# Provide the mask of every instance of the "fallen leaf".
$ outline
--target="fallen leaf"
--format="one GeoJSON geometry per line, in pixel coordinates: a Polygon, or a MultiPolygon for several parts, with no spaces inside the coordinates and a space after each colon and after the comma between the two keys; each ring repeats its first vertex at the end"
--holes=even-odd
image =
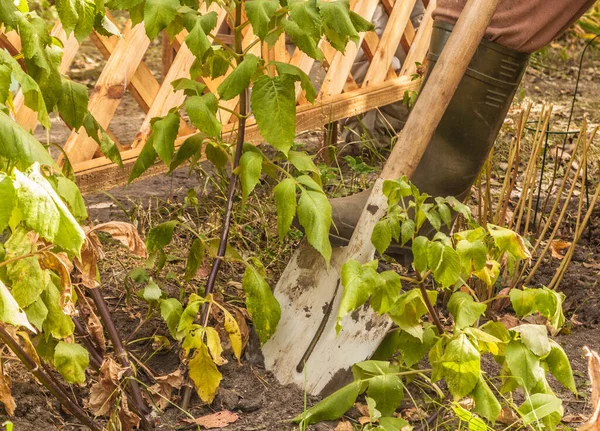
{"type": "Polygon", "coordinates": [[[356,402],[354,405],[355,407],[359,412],[362,416],[369,416],[369,412],[368,407],[366,404],[361,404],[363,403],[356,402]]]}
{"type": "Polygon", "coordinates": [[[358,418],[358,422],[362,425],[363,425],[367,424],[371,422],[371,420],[369,416],[362,416],[358,418]]]}
{"type": "Polygon", "coordinates": [[[555,239],[551,241],[550,248],[552,257],[556,258],[557,259],[562,260],[564,257],[565,250],[566,250],[570,247],[572,243],[559,239],[555,239]]]}
{"type": "Polygon", "coordinates": [[[104,361],[101,366],[97,382],[90,387],[90,397],[86,405],[95,416],[107,415],[110,411],[118,394],[119,382],[121,375],[122,377],[123,370],[112,358],[108,357],[104,361]]]}
{"type": "Polygon", "coordinates": [[[409,421],[410,422],[417,422],[427,417],[427,413],[422,409],[419,407],[414,408],[413,406],[413,408],[409,408],[402,411],[402,417],[409,421]]]}
{"type": "Polygon", "coordinates": [[[468,397],[466,397],[458,402],[459,405],[466,410],[470,411],[473,409],[474,405],[474,401],[472,398],[468,397]]]}
{"type": "Polygon", "coordinates": [[[180,389],[182,386],[184,381],[184,377],[180,369],[177,370],[165,376],[159,376],[155,378],[156,382],[150,389],[151,394],[152,392],[153,403],[163,411],[170,403],[174,389],[180,389]]]}
{"type": "Polygon", "coordinates": [[[585,346],[584,349],[586,356],[588,359],[588,372],[591,383],[592,389],[591,403],[594,410],[588,422],[580,427],[578,431],[600,431],[600,357],[597,352],[591,350],[589,347],[585,346]]]}
{"type": "Polygon", "coordinates": [[[118,417],[120,426],[108,426],[107,429],[118,429],[122,431],[132,431],[138,428],[141,421],[140,417],[138,416],[129,409],[128,405],[127,396],[121,397],[121,402],[119,406],[117,406],[118,410],[118,417]]]}
{"type": "Polygon", "coordinates": [[[354,429],[351,423],[347,421],[342,421],[341,423],[340,421],[334,430],[335,431],[354,431],[354,429]]]}
{"type": "Polygon", "coordinates": [[[227,410],[224,410],[213,414],[207,415],[193,419],[185,419],[184,422],[200,426],[208,429],[219,428],[223,428],[239,419],[239,417],[237,414],[227,410]]]}
{"type": "Polygon", "coordinates": [[[14,399],[11,393],[11,381],[9,376],[5,376],[3,370],[0,373],[0,402],[3,404],[7,414],[12,417],[16,408],[16,404],[14,399]]]}
{"type": "Polygon", "coordinates": [[[572,423],[582,423],[588,420],[589,416],[584,416],[580,414],[576,414],[574,415],[566,415],[562,418],[562,422],[567,424],[572,423]]]}
{"type": "Polygon", "coordinates": [[[510,407],[503,406],[499,415],[497,419],[498,422],[503,424],[505,425],[509,425],[513,424],[519,420],[519,418],[513,410],[514,409],[508,408],[510,407]]]}
{"type": "Polygon", "coordinates": [[[588,263],[584,262],[583,265],[584,267],[589,269],[600,270],[600,262],[590,263],[588,263]]]}
{"type": "Polygon", "coordinates": [[[498,318],[498,321],[502,323],[508,329],[510,329],[520,324],[520,322],[518,318],[514,316],[509,314],[506,314],[498,318]]]}
{"type": "Polygon", "coordinates": [[[147,252],[145,244],[139,235],[136,228],[132,224],[124,222],[113,221],[111,222],[103,223],[93,227],[91,231],[101,231],[110,234],[112,238],[120,242],[127,247],[130,252],[142,258],[147,258],[147,252]]]}

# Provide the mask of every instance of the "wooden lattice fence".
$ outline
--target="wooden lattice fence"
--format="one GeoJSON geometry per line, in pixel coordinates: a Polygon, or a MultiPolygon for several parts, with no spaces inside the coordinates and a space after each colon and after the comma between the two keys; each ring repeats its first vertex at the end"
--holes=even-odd
{"type": "MultiPolygon", "coordinates": [[[[381,37],[374,32],[361,34],[358,46],[351,41],[343,54],[336,51],[323,39],[319,46],[326,56],[322,66],[325,74],[319,83],[319,94],[313,105],[306,100],[299,85],[296,92],[297,102],[297,132],[321,128],[325,124],[357,115],[402,99],[407,90],[416,90],[420,82],[410,78],[416,71],[417,63],[424,61],[432,29],[432,12],[435,7],[435,0],[425,1],[426,11],[417,31],[409,18],[417,0],[355,0],[350,2],[351,9],[370,21],[380,2],[389,18],[381,37]],[[365,77],[359,85],[350,73],[360,46],[369,63],[365,77]],[[391,66],[399,45],[407,56],[399,68],[391,66]]],[[[195,58],[185,44],[185,31],[163,45],[163,80],[159,82],[143,60],[151,44],[142,23],[134,26],[128,21],[121,30],[122,37],[107,37],[94,32],[90,36],[92,42],[107,61],[90,95],[88,108],[100,125],[110,133],[110,124],[127,90],[145,113],[145,118],[132,143],[117,142],[124,165],[122,170],[101,154],[95,141],[90,138],[83,129],[72,131],[64,143],[64,150],[71,162],[82,191],[105,189],[126,183],[130,171],[150,132],[150,122],[152,118],[166,115],[171,108],[178,106],[184,101],[183,91],[174,92],[171,84],[174,80],[188,76],[195,58]]],[[[283,34],[274,46],[255,44],[250,52],[265,59],[290,63],[310,74],[316,61],[295,47],[289,47],[283,34]]],[[[61,73],[68,75],[80,46],[74,36],[67,37],[58,21],[50,33],[64,44],[64,53],[60,67],[61,73]]],[[[37,114],[25,106],[23,94],[19,91],[14,99],[15,120],[28,131],[33,131],[38,123],[37,114]]],[[[236,118],[228,111],[237,109],[237,98],[223,103],[225,108],[218,113],[225,136],[236,128],[236,118]]],[[[0,46],[16,56],[21,50],[20,37],[14,32],[0,33],[0,46]]],[[[176,148],[190,135],[195,133],[195,129],[182,119],[176,143],[176,148]]],[[[256,144],[262,142],[255,123],[251,119],[247,125],[247,141],[256,144]]],[[[225,77],[214,79],[201,78],[209,91],[214,93],[225,77]]],[[[225,21],[227,14],[214,3],[203,12],[214,10],[218,15],[218,29],[225,21]]],[[[144,176],[156,175],[166,169],[164,163],[157,163],[145,172],[144,176]]],[[[249,25],[245,33],[243,46],[248,47],[255,38],[249,25]]]]}

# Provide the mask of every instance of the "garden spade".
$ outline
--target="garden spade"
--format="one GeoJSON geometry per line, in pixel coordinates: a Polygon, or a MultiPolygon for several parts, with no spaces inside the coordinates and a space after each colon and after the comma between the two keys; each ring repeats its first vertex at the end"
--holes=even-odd
{"type": "Polygon", "coordinates": [[[380,316],[366,305],[343,318],[341,331],[336,335],[336,316],[344,289],[340,281],[341,266],[347,261],[353,259],[363,264],[373,259],[375,251],[370,239],[375,224],[387,213],[387,199],[381,191],[385,179],[396,179],[404,175],[410,178],[424,153],[483,35],[500,0],[468,0],[440,57],[422,90],[391,154],[373,188],[348,246],[334,248],[329,268],[322,256],[308,244],[301,246],[294,255],[284,271],[275,289],[275,295],[281,306],[281,318],[275,334],[263,347],[266,368],[271,371],[282,384],[294,383],[313,395],[324,395],[334,391],[347,382],[351,365],[369,358],[378,346],[390,328],[392,322],[386,315],[380,316]]]}

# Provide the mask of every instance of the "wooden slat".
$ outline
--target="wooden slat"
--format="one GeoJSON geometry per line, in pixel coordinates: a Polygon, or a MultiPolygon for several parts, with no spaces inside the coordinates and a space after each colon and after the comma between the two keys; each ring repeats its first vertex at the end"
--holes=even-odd
{"type": "Polygon", "coordinates": [[[410,16],[416,0],[404,0],[396,2],[385,29],[380,40],[364,80],[363,86],[373,85],[382,82],[386,79],[388,68],[400,43],[402,35],[407,24],[409,22],[410,16]]]}
{"type": "MultiPolygon", "coordinates": [[[[322,99],[314,105],[304,105],[298,107],[297,116],[297,133],[318,128],[326,123],[350,117],[366,112],[375,108],[401,100],[406,90],[414,90],[418,88],[418,82],[411,81],[409,77],[401,77],[390,81],[360,89],[348,94],[341,94],[322,99]]],[[[79,186],[84,193],[100,189],[107,189],[125,184],[141,148],[136,148],[122,152],[124,169],[122,170],[104,157],[77,163],[74,168],[79,186]]],[[[246,135],[247,143],[260,144],[262,140],[254,122],[247,127],[246,135]]],[[[147,177],[165,172],[166,168],[163,163],[157,163],[142,176],[147,177]]],[[[228,136],[234,125],[230,124],[224,128],[224,136],[228,136]]],[[[182,144],[186,137],[179,137],[176,143],[177,148],[182,144]]]]}
{"type": "MultiPolygon", "coordinates": [[[[126,28],[121,39],[117,43],[113,52],[106,64],[90,97],[88,109],[101,126],[106,129],[109,125],[124,94],[127,86],[133,78],[150,43],[146,33],[144,25],[141,23],[132,28],[126,28]]],[[[92,158],[98,145],[88,136],[82,127],[78,132],[72,132],[67,141],[64,148],[71,162],[76,163],[92,158]]]]}
{"type": "Polygon", "coordinates": [[[415,73],[417,69],[416,62],[425,62],[425,56],[429,48],[429,46],[433,24],[432,14],[436,7],[436,0],[431,0],[425,12],[419,29],[416,33],[413,43],[409,52],[408,53],[400,72],[400,75],[410,76],[415,73]]]}

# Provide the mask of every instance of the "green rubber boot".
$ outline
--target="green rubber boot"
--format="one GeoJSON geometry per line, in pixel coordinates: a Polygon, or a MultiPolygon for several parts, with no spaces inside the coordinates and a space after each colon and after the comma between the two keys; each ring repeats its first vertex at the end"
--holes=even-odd
{"type": "MultiPolygon", "coordinates": [[[[529,55],[512,50],[484,39],[476,51],[424,155],[411,179],[420,191],[433,196],[454,196],[461,200],[465,198],[487,158],[513,99],[527,65],[529,55]]],[[[347,197],[332,199],[333,221],[330,237],[332,244],[339,246],[346,245],[351,237],[369,195],[370,189],[347,197]]],[[[429,65],[424,85],[451,33],[453,25],[437,21],[434,25],[428,58],[429,65]]],[[[393,243],[386,253],[403,261],[410,257],[410,249],[393,243]]]]}

